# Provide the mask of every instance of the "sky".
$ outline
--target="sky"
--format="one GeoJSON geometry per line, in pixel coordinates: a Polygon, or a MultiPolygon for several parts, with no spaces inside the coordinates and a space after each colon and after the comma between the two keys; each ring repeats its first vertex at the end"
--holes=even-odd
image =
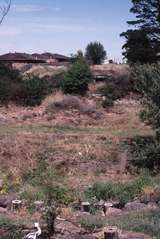
{"type": "MultiPolygon", "coordinates": [[[[49,52],[63,54],[67,55],[74,54],[79,50],[83,50],[84,51],[87,44],[92,41],[98,41],[103,44],[107,52],[108,58],[111,59],[122,60],[122,47],[124,40],[119,35],[128,28],[126,21],[134,18],[129,11],[131,4],[131,0],[12,0],[12,6],[9,13],[0,28],[0,54],[11,52],[25,52],[29,53],[38,52],[40,53],[45,52],[49,52]]],[[[5,0],[0,0],[1,5],[5,0]]]]}

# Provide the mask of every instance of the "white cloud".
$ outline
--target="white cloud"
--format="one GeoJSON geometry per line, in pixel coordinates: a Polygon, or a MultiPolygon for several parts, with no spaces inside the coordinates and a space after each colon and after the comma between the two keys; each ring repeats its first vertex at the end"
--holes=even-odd
{"type": "Polygon", "coordinates": [[[43,10],[43,8],[37,5],[27,4],[21,4],[23,5],[18,4],[17,5],[13,5],[12,8],[13,11],[15,12],[19,12],[23,13],[28,12],[38,12],[43,10]]]}
{"type": "MultiPolygon", "coordinates": [[[[48,8],[47,7],[43,7],[38,5],[30,4],[14,4],[12,7],[12,11],[20,13],[35,12],[39,12],[44,10],[48,8]]],[[[54,11],[57,12],[58,12],[62,9],[58,7],[54,7],[50,9],[54,11]]]]}

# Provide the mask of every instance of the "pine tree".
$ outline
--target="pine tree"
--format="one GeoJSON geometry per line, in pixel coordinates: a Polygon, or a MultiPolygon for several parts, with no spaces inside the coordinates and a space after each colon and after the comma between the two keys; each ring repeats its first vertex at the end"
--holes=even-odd
{"type": "MultiPolygon", "coordinates": [[[[136,15],[136,20],[126,22],[130,25],[130,26],[135,27],[136,30],[128,30],[120,35],[126,38],[126,43],[123,47],[126,51],[130,50],[133,54],[136,53],[137,57],[139,52],[140,56],[142,52],[144,52],[144,63],[148,62],[148,63],[157,61],[157,55],[160,51],[160,0],[132,0],[132,5],[133,3],[132,9],[131,7],[130,12],[136,15]],[[131,36],[134,40],[138,35],[140,36],[141,34],[141,41],[137,42],[137,44],[136,49],[132,47],[132,45],[131,36]],[[144,43],[148,41],[147,48],[145,43],[142,51],[141,45],[142,46],[143,39],[144,37],[144,43]]],[[[136,62],[140,60],[137,58],[133,59],[128,55],[124,52],[124,56],[126,56],[129,61],[136,62]]]]}

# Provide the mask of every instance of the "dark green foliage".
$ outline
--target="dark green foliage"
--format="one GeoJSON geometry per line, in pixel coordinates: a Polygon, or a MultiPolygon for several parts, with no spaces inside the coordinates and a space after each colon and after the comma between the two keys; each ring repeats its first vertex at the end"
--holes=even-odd
{"type": "Polygon", "coordinates": [[[156,51],[151,44],[151,43],[145,30],[129,30],[126,32],[121,34],[121,36],[125,38],[126,42],[123,46],[123,48],[125,51],[124,50],[123,55],[128,61],[128,63],[142,63],[140,64],[149,63],[153,63],[157,61],[156,51]]]}
{"type": "Polygon", "coordinates": [[[133,84],[132,80],[129,76],[125,75],[127,76],[117,77],[119,78],[113,78],[106,82],[106,85],[103,93],[105,97],[105,101],[103,103],[103,107],[105,108],[112,107],[114,105],[114,101],[115,101],[122,98],[126,96],[132,91],[133,91],[133,84]]]}
{"type": "Polygon", "coordinates": [[[19,97],[20,97],[19,101],[25,106],[33,106],[40,105],[42,101],[50,91],[48,82],[44,79],[40,79],[39,77],[31,75],[27,75],[23,80],[23,82],[21,86],[21,91],[19,97]]]}
{"type": "Polygon", "coordinates": [[[79,60],[75,62],[66,74],[65,73],[64,79],[62,82],[62,89],[65,94],[72,94],[79,95],[83,95],[87,92],[88,88],[88,85],[91,80],[91,73],[90,69],[88,65],[83,59],[79,59],[79,60]]]}
{"type": "Polygon", "coordinates": [[[144,168],[149,170],[153,173],[158,173],[160,170],[160,143],[158,133],[156,137],[148,136],[150,137],[142,137],[138,136],[132,139],[129,144],[130,146],[131,159],[129,163],[130,163],[131,168],[133,167],[137,169],[137,171],[144,169],[144,168]]]}
{"type": "Polygon", "coordinates": [[[126,43],[123,48],[125,49],[124,56],[127,57],[127,58],[129,62],[133,62],[150,63],[157,62],[157,55],[160,51],[160,5],[159,0],[132,0],[132,7],[130,11],[131,13],[135,14],[136,18],[135,20],[126,22],[129,24],[129,25],[136,28],[136,30],[129,30],[126,32],[121,34],[121,36],[124,36],[126,40],[126,43]]]}
{"type": "Polygon", "coordinates": [[[0,103],[5,105],[6,106],[8,105],[9,101],[15,98],[16,94],[16,90],[17,84],[19,84],[21,77],[17,70],[12,69],[11,67],[6,65],[0,64],[0,103]]]}
{"type": "Polygon", "coordinates": [[[7,106],[10,100],[11,95],[11,91],[10,82],[4,77],[0,79],[0,103],[5,105],[7,106]]]}
{"type": "Polygon", "coordinates": [[[10,101],[14,102],[17,104],[21,104],[25,106],[35,106],[41,104],[42,100],[44,99],[46,95],[50,93],[54,86],[45,79],[41,79],[36,76],[30,75],[28,75],[24,77],[16,70],[12,69],[12,67],[4,65],[0,65],[0,103],[5,105],[7,106],[10,101]]]}
{"type": "Polygon", "coordinates": [[[142,178],[140,178],[132,182],[124,183],[114,183],[110,182],[106,183],[95,183],[92,187],[87,189],[85,193],[86,193],[86,196],[90,199],[96,197],[97,200],[103,200],[105,201],[110,199],[115,200],[119,200],[119,202],[123,205],[127,202],[131,200],[132,200],[143,191],[143,188],[145,184],[145,180],[142,178]]]}
{"type": "Polygon", "coordinates": [[[134,66],[132,73],[132,76],[136,90],[143,96],[143,101],[144,109],[140,112],[141,119],[151,126],[157,130],[156,136],[150,137],[137,137],[131,140],[130,146],[131,154],[131,158],[130,165],[132,165],[138,169],[146,168],[150,170],[155,173],[158,173],[160,170],[160,138],[159,134],[160,124],[160,93],[159,95],[160,89],[160,66],[155,64],[152,65],[134,66]]]}
{"type": "Polygon", "coordinates": [[[99,42],[91,42],[91,44],[90,42],[86,48],[85,56],[87,61],[91,64],[93,65],[98,64],[102,64],[106,58],[106,54],[107,55],[103,45],[99,42]]]}
{"type": "Polygon", "coordinates": [[[44,212],[43,218],[45,221],[47,225],[47,228],[49,236],[52,236],[55,232],[55,222],[57,215],[56,209],[55,206],[51,205],[49,205],[46,209],[45,214],[44,212]]]}
{"type": "Polygon", "coordinates": [[[160,66],[155,64],[151,65],[135,66],[132,75],[135,85],[136,90],[143,96],[144,102],[143,100],[144,105],[144,109],[141,113],[141,116],[142,120],[151,125],[155,128],[159,129],[160,127],[160,93],[159,95],[160,89],[160,66]]]}

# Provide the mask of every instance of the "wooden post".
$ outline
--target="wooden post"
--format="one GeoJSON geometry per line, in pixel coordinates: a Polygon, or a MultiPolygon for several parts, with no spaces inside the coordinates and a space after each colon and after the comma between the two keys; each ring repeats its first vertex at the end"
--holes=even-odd
{"type": "Polygon", "coordinates": [[[118,228],[116,227],[106,227],[104,231],[104,239],[119,239],[118,230],[118,228]]]}
{"type": "Polygon", "coordinates": [[[81,210],[84,212],[90,212],[90,203],[88,202],[82,202],[81,206],[81,210]]]}
{"type": "Polygon", "coordinates": [[[114,205],[111,203],[105,203],[103,206],[103,211],[106,216],[106,214],[108,209],[112,207],[114,205]]]}
{"type": "Polygon", "coordinates": [[[12,209],[13,211],[18,210],[20,209],[22,205],[22,201],[20,200],[12,200],[12,209]]]}

